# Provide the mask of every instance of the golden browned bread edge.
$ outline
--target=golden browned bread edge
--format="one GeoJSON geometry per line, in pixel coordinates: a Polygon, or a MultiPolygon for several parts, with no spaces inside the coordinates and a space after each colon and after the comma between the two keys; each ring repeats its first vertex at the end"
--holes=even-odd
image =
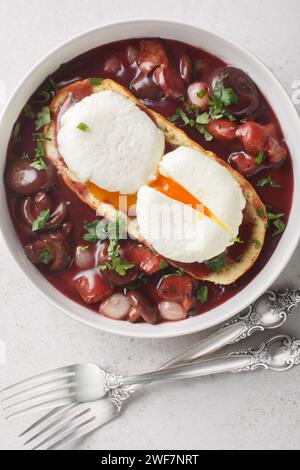
{"type": "MultiPolygon", "coordinates": [[[[247,202],[244,214],[252,228],[252,239],[259,243],[250,243],[239,261],[234,263],[226,261],[225,267],[220,271],[200,278],[216,284],[229,285],[233,283],[249,270],[254,264],[260,255],[265,239],[267,218],[257,214],[258,210],[265,207],[253,187],[241,174],[237,172],[228,164],[213,153],[208,151],[187,136],[184,131],[178,128],[161,115],[149,109],[138,100],[124,87],[112,80],[106,79],[98,86],[92,86],[93,93],[110,90],[116,92],[135,103],[140,109],[148,114],[165,135],[166,141],[174,147],[185,146],[204,152],[207,156],[227,168],[240,185],[242,189],[247,202]]],[[[57,168],[67,185],[80,199],[91,207],[97,214],[109,220],[114,221],[118,212],[114,206],[102,202],[95,198],[86,185],[80,184],[73,173],[67,168],[56,147],[55,122],[53,121],[44,130],[45,149],[47,156],[57,168]]],[[[61,105],[65,100],[69,91],[67,87],[58,92],[52,102],[50,107],[52,115],[58,112],[61,105]]],[[[150,248],[149,243],[142,237],[136,220],[128,220],[128,233],[133,237],[150,248]]]]}

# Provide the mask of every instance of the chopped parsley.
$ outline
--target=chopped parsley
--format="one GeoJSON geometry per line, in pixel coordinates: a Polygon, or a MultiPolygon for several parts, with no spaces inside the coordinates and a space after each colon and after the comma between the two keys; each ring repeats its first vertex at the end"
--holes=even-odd
{"type": "Polygon", "coordinates": [[[41,212],[36,220],[33,222],[32,229],[33,232],[38,231],[44,229],[51,216],[51,212],[50,209],[46,209],[42,211],[41,212]]]}
{"type": "Polygon", "coordinates": [[[196,128],[200,134],[204,137],[206,142],[211,142],[213,139],[213,135],[206,129],[205,125],[196,124],[196,128]]]}
{"type": "Polygon", "coordinates": [[[48,265],[53,259],[53,253],[51,249],[52,248],[46,247],[40,254],[40,260],[43,264],[48,265]]]}
{"type": "Polygon", "coordinates": [[[207,95],[207,91],[205,90],[201,90],[201,91],[197,93],[197,96],[201,99],[202,99],[207,95]]]}
{"type": "Polygon", "coordinates": [[[208,300],[208,287],[204,286],[202,286],[197,290],[196,295],[197,300],[201,302],[202,304],[207,302],[208,300]]]}
{"type": "Polygon", "coordinates": [[[14,127],[13,132],[13,145],[15,145],[19,142],[21,141],[20,133],[21,127],[21,126],[20,122],[17,122],[14,127]]]}
{"type": "Polygon", "coordinates": [[[102,241],[106,239],[107,237],[107,224],[103,226],[103,221],[96,220],[90,223],[85,223],[85,227],[86,233],[83,237],[85,241],[92,243],[97,243],[98,241],[102,241]]]}
{"type": "Polygon", "coordinates": [[[262,179],[261,179],[257,182],[257,186],[260,187],[264,187],[268,185],[269,185],[273,188],[281,189],[282,188],[281,184],[280,184],[272,179],[271,175],[268,175],[268,176],[262,179]]]}
{"type": "Polygon", "coordinates": [[[264,219],[266,214],[265,209],[266,208],[262,207],[258,209],[257,212],[258,217],[261,217],[259,218],[264,219]]]}
{"type": "Polygon", "coordinates": [[[276,229],[273,233],[272,236],[275,237],[275,236],[283,234],[286,228],[286,224],[282,219],[278,219],[274,221],[273,224],[274,225],[276,229]]]}
{"type": "Polygon", "coordinates": [[[183,270],[182,269],[178,269],[178,270],[172,273],[167,274],[163,277],[166,279],[172,277],[181,277],[185,274],[183,270]]]}
{"type": "Polygon", "coordinates": [[[238,98],[236,92],[231,88],[225,88],[223,82],[221,81],[216,84],[213,95],[210,101],[209,113],[211,120],[221,119],[222,117],[226,117],[233,121],[237,120],[225,109],[228,106],[233,105],[238,103],[238,98]]]}
{"type": "Polygon", "coordinates": [[[29,160],[29,156],[27,152],[26,154],[25,152],[21,155],[20,159],[23,160],[29,160]]]}
{"type": "Polygon", "coordinates": [[[169,263],[167,261],[164,261],[160,262],[160,267],[161,269],[165,269],[169,267],[169,263]]]}
{"type": "Polygon", "coordinates": [[[271,223],[275,229],[275,230],[272,235],[274,237],[278,235],[280,235],[285,231],[286,227],[286,223],[282,220],[285,216],[285,213],[280,213],[276,214],[271,211],[271,208],[267,207],[268,226],[266,227],[269,228],[271,223]]]}
{"type": "Polygon", "coordinates": [[[52,95],[51,94],[49,91],[45,90],[39,92],[39,99],[34,102],[38,104],[46,103],[50,100],[52,95]]]}
{"type": "Polygon", "coordinates": [[[135,265],[130,263],[124,258],[120,255],[120,248],[119,241],[122,236],[124,231],[122,227],[122,219],[119,213],[115,223],[107,223],[107,232],[110,242],[108,249],[108,256],[111,262],[107,262],[102,265],[99,265],[99,271],[112,270],[118,274],[123,277],[128,273],[126,272],[136,267],[135,265]]]}
{"type": "Polygon", "coordinates": [[[80,131],[86,132],[90,131],[90,129],[88,125],[82,122],[77,126],[77,129],[82,130],[80,131]]]}
{"type": "Polygon", "coordinates": [[[48,167],[46,163],[43,158],[36,158],[30,166],[35,169],[39,171],[44,171],[48,169],[48,167]]]}
{"type": "Polygon", "coordinates": [[[40,111],[37,115],[37,120],[35,121],[36,129],[39,130],[45,126],[51,123],[51,116],[49,107],[43,107],[41,113],[40,111]]]}
{"type": "Polygon", "coordinates": [[[26,118],[33,119],[35,116],[35,114],[33,110],[31,105],[30,104],[26,104],[23,110],[24,115],[26,118]]]}
{"type": "MultiPolygon", "coordinates": [[[[238,98],[235,92],[232,88],[225,88],[223,82],[217,82],[214,92],[210,101],[208,111],[201,113],[199,107],[189,104],[183,96],[179,101],[185,105],[186,113],[182,108],[178,108],[175,114],[168,119],[174,123],[179,120],[183,121],[184,126],[190,126],[191,128],[195,127],[197,130],[204,138],[208,142],[213,141],[213,135],[208,130],[206,126],[212,121],[225,117],[233,121],[237,120],[227,111],[226,107],[238,103],[238,98]]],[[[203,90],[198,93],[199,98],[204,98],[207,92],[203,90]]]]}
{"type": "Polygon", "coordinates": [[[244,241],[242,240],[238,237],[233,237],[230,242],[233,244],[244,244],[244,241]]]}
{"type": "Polygon", "coordinates": [[[97,86],[101,85],[104,79],[102,78],[94,77],[90,79],[90,82],[92,86],[97,86]]]}
{"type": "Polygon", "coordinates": [[[257,156],[255,160],[257,166],[259,166],[264,162],[265,158],[265,154],[264,150],[261,150],[257,156]]]}
{"type": "Polygon", "coordinates": [[[44,159],[46,155],[44,144],[44,140],[43,135],[42,133],[38,133],[33,135],[36,140],[35,157],[35,158],[31,166],[36,169],[40,171],[45,170],[48,168],[46,163],[44,159]]]}
{"type": "Polygon", "coordinates": [[[210,270],[214,272],[218,272],[224,268],[225,264],[225,254],[218,255],[220,256],[215,257],[207,262],[207,264],[210,270]]]}
{"type": "Polygon", "coordinates": [[[259,240],[255,239],[253,240],[252,241],[252,242],[257,250],[261,248],[262,246],[261,242],[259,240]]]}

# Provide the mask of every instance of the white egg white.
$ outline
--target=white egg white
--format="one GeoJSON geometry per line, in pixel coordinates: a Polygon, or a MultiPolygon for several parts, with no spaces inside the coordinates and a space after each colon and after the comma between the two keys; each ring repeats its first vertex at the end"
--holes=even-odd
{"type": "Polygon", "coordinates": [[[155,178],[159,162],[164,152],[165,144],[164,134],[154,123],[149,116],[133,103],[119,94],[111,91],[97,92],[73,105],[62,117],[58,137],[59,151],[68,167],[82,183],[90,181],[101,188],[110,192],[118,192],[122,194],[135,194],[141,186],[155,178]],[[84,124],[85,131],[78,128],[79,124],[84,124]]]}
{"type": "Polygon", "coordinates": [[[185,147],[181,147],[176,150],[164,156],[159,166],[162,175],[172,178],[216,215],[216,219],[202,214],[183,202],[176,201],[149,186],[144,186],[139,190],[137,206],[137,219],[141,233],[159,254],[171,260],[186,263],[203,262],[223,253],[228,246],[232,245],[239,232],[239,228],[243,219],[243,213],[246,203],[243,193],[239,185],[226,168],[199,152],[185,147]],[[217,222],[218,217],[221,223],[217,222]]]}

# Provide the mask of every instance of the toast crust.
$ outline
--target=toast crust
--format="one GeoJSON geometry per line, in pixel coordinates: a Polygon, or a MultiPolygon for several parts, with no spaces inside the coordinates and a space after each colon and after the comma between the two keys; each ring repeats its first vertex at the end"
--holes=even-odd
{"type": "MultiPolygon", "coordinates": [[[[249,243],[239,261],[233,262],[226,261],[224,268],[220,271],[199,278],[213,283],[223,285],[229,285],[233,283],[249,270],[253,266],[260,254],[265,240],[267,220],[266,211],[258,214],[258,209],[266,208],[251,184],[228,164],[213,153],[208,151],[187,136],[184,131],[178,128],[161,115],[149,109],[138,100],[124,87],[112,80],[106,79],[98,86],[92,86],[92,94],[110,90],[117,93],[130,100],[150,116],[157,126],[163,131],[167,143],[173,147],[186,146],[202,152],[209,158],[226,167],[241,186],[246,202],[244,213],[244,219],[251,228],[251,239],[257,243],[249,243]]],[[[118,212],[116,208],[110,204],[104,203],[96,198],[90,191],[86,185],[79,182],[75,175],[69,170],[59,153],[56,143],[56,122],[52,121],[44,130],[44,141],[47,158],[54,164],[60,173],[65,183],[80,199],[91,207],[97,214],[111,221],[115,221],[118,212]]],[[[51,116],[56,115],[72,89],[72,84],[59,91],[54,98],[50,106],[51,116]]],[[[136,219],[132,220],[127,218],[129,235],[145,245],[154,251],[147,241],[142,238],[136,219]]],[[[91,83],[87,80],[82,83],[91,83]]]]}

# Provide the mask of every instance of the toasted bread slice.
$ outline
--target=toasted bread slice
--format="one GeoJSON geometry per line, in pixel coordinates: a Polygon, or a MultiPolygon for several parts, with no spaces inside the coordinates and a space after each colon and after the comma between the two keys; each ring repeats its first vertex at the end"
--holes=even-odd
{"type": "MultiPolygon", "coordinates": [[[[106,79],[98,86],[91,87],[94,94],[109,90],[116,92],[135,103],[140,109],[148,114],[165,135],[166,141],[174,148],[181,146],[189,147],[205,153],[207,157],[216,161],[228,169],[241,186],[247,203],[244,212],[244,218],[251,229],[251,239],[256,243],[248,243],[239,261],[235,262],[226,261],[225,267],[220,271],[200,278],[216,284],[229,285],[233,283],[251,268],[259,256],[264,243],[267,223],[266,211],[258,211],[265,207],[258,195],[249,182],[228,164],[211,152],[207,151],[191,139],[182,131],[160,114],[150,110],[139,101],[125,88],[112,80],[106,79]]],[[[62,176],[67,186],[74,192],[99,215],[111,221],[115,221],[118,211],[114,206],[103,202],[94,197],[87,185],[80,183],[76,177],[67,167],[63,159],[59,154],[56,142],[56,122],[52,121],[44,130],[45,147],[47,156],[56,167],[62,176]]],[[[54,98],[51,104],[51,112],[52,116],[56,115],[72,90],[73,84],[59,91],[54,98]]],[[[128,231],[131,236],[152,249],[142,237],[136,220],[128,220],[128,231]]],[[[88,80],[83,82],[83,85],[90,84],[88,80]]]]}

